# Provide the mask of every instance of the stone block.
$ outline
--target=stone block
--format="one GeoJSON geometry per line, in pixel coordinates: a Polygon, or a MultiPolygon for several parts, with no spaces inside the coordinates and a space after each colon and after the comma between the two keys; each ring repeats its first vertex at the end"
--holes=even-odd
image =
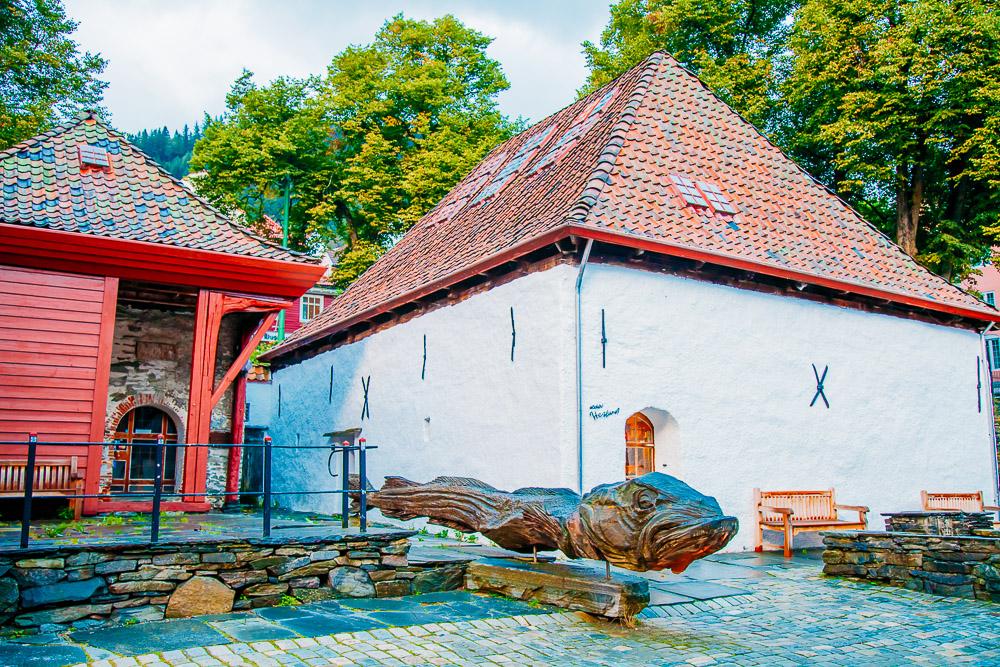
{"type": "Polygon", "coordinates": [[[271,607],[279,605],[281,602],[281,596],[275,595],[273,596],[264,596],[249,598],[249,607],[254,608],[271,607]]]}
{"type": "Polygon", "coordinates": [[[269,577],[265,570],[240,570],[229,572],[220,572],[219,577],[225,584],[235,589],[239,589],[250,585],[267,582],[269,577]]]}
{"type": "Polygon", "coordinates": [[[49,585],[36,587],[25,590],[21,592],[21,606],[26,609],[43,606],[59,604],[70,602],[84,602],[95,596],[107,591],[104,581],[98,578],[73,582],[62,582],[49,585]]]}
{"type": "Polygon", "coordinates": [[[310,577],[302,577],[288,580],[288,585],[293,588],[302,589],[316,589],[320,587],[320,576],[312,576],[310,577]]]}
{"type": "Polygon", "coordinates": [[[22,627],[29,627],[52,623],[67,623],[91,616],[105,616],[111,613],[113,607],[109,604],[101,605],[79,605],[23,614],[15,618],[15,625],[22,627]]]}
{"type": "Polygon", "coordinates": [[[458,565],[453,566],[433,568],[419,573],[414,573],[411,581],[412,593],[417,594],[454,590],[461,588],[464,584],[466,566],[458,565]]]}
{"type": "Polygon", "coordinates": [[[406,580],[395,579],[395,580],[386,581],[375,583],[376,597],[398,597],[410,595],[412,591],[410,582],[406,580]]]}
{"type": "Polygon", "coordinates": [[[325,550],[319,551],[312,552],[309,556],[310,560],[314,562],[325,561],[331,561],[337,558],[341,555],[341,551],[329,550],[325,550]]]}
{"type": "Polygon", "coordinates": [[[385,581],[394,579],[397,575],[396,571],[392,569],[386,569],[382,570],[371,570],[367,572],[373,582],[385,581]]]}
{"type": "Polygon", "coordinates": [[[151,580],[174,581],[183,581],[190,578],[192,574],[186,570],[181,568],[174,568],[167,566],[143,565],[135,572],[128,572],[122,573],[119,577],[118,581],[134,581],[151,580]]]}
{"type": "Polygon", "coordinates": [[[38,568],[24,568],[16,567],[9,570],[9,575],[13,577],[22,588],[27,588],[48,585],[56,583],[67,577],[66,572],[58,569],[38,568]]]}
{"type": "Polygon", "coordinates": [[[406,555],[391,555],[385,555],[382,559],[382,565],[389,567],[404,567],[408,564],[406,555]]]}
{"type": "Polygon", "coordinates": [[[36,559],[26,559],[20,560],[15,563],[16,567],[25,569],[36,568],[63,569],[65,566],[65,560],[62,558],[38,558],[36,559]]]}
{"type": "Polygon", "coordinates": [[[81,567],[75,568],[66,572],[67,580],[72,581],[77,581],[91,578],[95,576],[94,568],[90,566],[81,567]]]}
{"type": "Polygon", "coordinates": [[[465,580],[467,589],[495,592],[519,599],[536,601],[568,609],[614,618],[633,618],[649,603],[648,581],[637,576],[616,574],[611,580],[605,579],[603,569],[560,563],[533,563],[485,559],[469,564],[465,580]]]}
{"type": "Polygon", "coordinates": [[[330,588],[338,597],[351,598],[375,597],[376,593],[376,588],[367,572],[358,568],[344,566],[329,570],[328,581],[330,588]]]}
{"type": "Polygon", "coordinates": [[[152,565],[195,565],[200,563],[200,557],[198,553],[183,552],[178,553],[172,553],[156,555],[152,559],[152,565]]]}
{"type": "Polygon", "coordinates": [[[284,556],[267,556],[250,562],[250,567],[256,570],[264,570],[273,567],[280,566],[288,562],[291,558],[284,556]]]}
{"type": "Polygon", "coordinates": [[[308,589],[302,588],[292,588],[292,595],[299,600],[305,603],[325,601],[338,598],[337,594],[329,588],[308,589]]]}
{"type": "Polygon", "coordinates": [[[166,613],[166,618],[177,618],[229,612],[232,608],[235,592],[219,580],[212,578],[195,576],[179,585],[170,597],[167,604],[166,613]]]}
{"type": "Polygon", "coordinates": [[[281,564],[270,566],[266,568],[269,573],[274,576],[280,576],[310,564],[310,560],[308,556],[301,556],[293,559],[288,559],[281,564]]]}
{"type": "Polygon", "coordinates": [[[321,562],[311,563],[285,573],[276,578],[280,581],[287,581],[299,578],[317,576],[326,576],[331,569],[335,564],[330,561],[319,561],[321,562]]]}
{"type": "Polygon", "coordinates": [[[65,560],[65,567],[75,567],[89,565],[94,565],[109,560],[114,556],[108,554],[93,552],[81,552],[68,556],[65,560]]]}
{"type": "Polygon", "coordinates": [[[214,563],[218,564],[223,563],[236,563],[237,559],[235,553],[221,551],[219,552],[215,552],[202,554],[201,561],[203,563],[214,563]]]}
{"type": "Polygon", "coordinates": [[[286,593],[289,587],[287,583],[262,583],[250,586],[243,591],[243,594],[249,597],[270,596],[280,596],[286,593]]]}
{"type": "Polygon", "coordinates": [[[138,564],[136,560],[130,560],[121,559],[117,560],[111,560],[99,563],[94,566],[95,573],[102,575],[117,573],[128,572],[136,570],[138,564]]]}
{"type": "Polygon", "coordinates": [[[145,581],[129,581],[113,583],[109,587],[110,593],[119,594],[150,593],[159,593],[173,591],[176,585],[172,582],[166,581],[147,580],[145,581]]]}

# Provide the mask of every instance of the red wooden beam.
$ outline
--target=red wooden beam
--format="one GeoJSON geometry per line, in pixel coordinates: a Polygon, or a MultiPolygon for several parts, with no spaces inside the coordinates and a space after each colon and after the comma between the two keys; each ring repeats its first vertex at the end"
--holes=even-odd
{"type": "Polygon", "coordinates": [[[129,240],[0,223],[0,263],[34,268],[186,286],[291,298],[299,297],[322,277],[326,268],[304,257],[301,262],[271,259],[186,248],[172,245],[129,240]]]}
{"type": "Polygon", "coordinates": [[[249,359],[255,349],[277,318],[279,310],[265,314],[251,336],[244,344],[240,352],[212,393],[209,410],[218,404],[225,392],[249,359]]]}

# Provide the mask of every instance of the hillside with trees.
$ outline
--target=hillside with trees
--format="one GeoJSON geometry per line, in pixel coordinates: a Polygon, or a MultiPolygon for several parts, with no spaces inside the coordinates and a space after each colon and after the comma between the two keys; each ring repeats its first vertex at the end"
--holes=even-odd
{"type": "Polygon", "coordinates": [[[128,139],[141,150],[158,163],[169,173],[177,178],[184,178],[189,172],[189,165],[195,143],[203,136],[200,126],[196,123],[192,130],[188,125],[184,125],[182,131],[174,130],[172,134],[167,127],[150,130],[143,130],[137,133],[127,135],[128,139]]]}

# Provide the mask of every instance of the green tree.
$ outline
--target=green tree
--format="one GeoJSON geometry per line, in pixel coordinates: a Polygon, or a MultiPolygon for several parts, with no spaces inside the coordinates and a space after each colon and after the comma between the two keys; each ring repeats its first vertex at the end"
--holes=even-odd
{"type": "Polygon", "coordinates": [[[664,50],[672,54],[680,63],[695,72],[714,92],[761,129],[769,129],[775,122],[779,55],[784,47],[788,30],[786,19],[797,5],[797,0],[620,0],[611,7],[611,16],[598,45],[588,41],[583,46],[590,73],[582,93],[591,92],[628,70],[654,51],[664,50]]]}
{"type": "Polygon", "coordinates": [[[259,89],[247,73],[234,85],[225,117],[206,126],[205,137],[196,143],[191,169],[202,169],[198,189],[223,207],[244,210],[251,221],[280,199],[282,184],[290,179],[294,196],[291,220],[293,246],[303,248],[320,241],[335,240],[345,247],[335,278],[342,286],[352,281],[448,192],[494,145],[516,132],[521,124],[509,122],[498,112],[496,96],[509,85],[498,64],[484,53],[491,40],[449,15],[432,21],[416,21],[398,15],[385,23],[369,45],[349,47],[333,58],[325,77],[303,81],[281,79],[259,89]]]}
{"type": "Polygon", "coordinates": [[[0,148],[6,147],[40,132],[84,109],[95,109],[100,103],[107,84],[97,78],[107,63],[98,55],[80,51],[78,45],[69,37],[78,24],[67,17],[60,0],[0,0],[0,148]]]}
{"type": "Polygon", "coordinates": [[[987,258],[1000,206],[997,195],[1000,180],[1000,90],[1000,17],[993,2],[973,0],[807,0],[797,14],[789,43],[790,61],[789,76],[783,87],[790,122],[782,134],[787,148],[831,186],[892,236],[903,249],[943,276],[957,280],[965,276],[972,266],[987,258]]]}

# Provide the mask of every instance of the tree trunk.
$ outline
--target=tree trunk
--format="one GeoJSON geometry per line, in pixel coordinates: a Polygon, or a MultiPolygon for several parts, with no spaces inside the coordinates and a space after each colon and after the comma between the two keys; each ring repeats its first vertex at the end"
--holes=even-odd
{"type": "Polygon", "coordinates": [[[921,215],[924,184],[922,170],[919,166],[915,166],[910,176],[906,174],[905,167],[900,166],[896,169],[900,184],[897,188],[897,230],[896,239],[899,246],[910,255],[915,257],[917,253],[917,236],[921,215]]]}

